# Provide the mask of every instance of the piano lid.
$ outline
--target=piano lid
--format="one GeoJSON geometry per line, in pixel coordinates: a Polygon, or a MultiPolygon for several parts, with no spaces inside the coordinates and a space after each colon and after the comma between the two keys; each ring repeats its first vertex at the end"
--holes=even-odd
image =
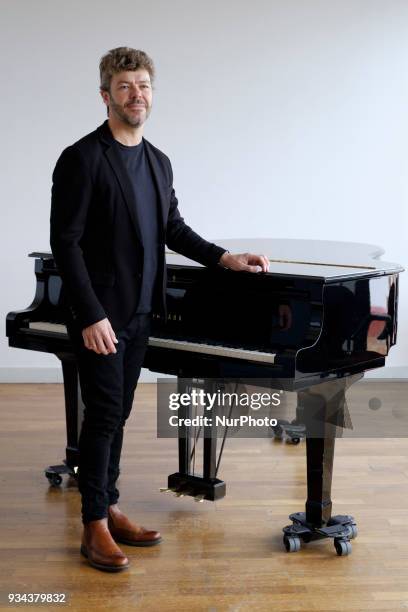
{"type": "MultiPolygon", "coordinates": [[[[374,245],[359,243],[318,240],[286,239],[221,239],[214,241],[219,245],[227,249],[232,253],[240,253],[249,252],[257,254],[264,254],[270,259],[270,274],[296,276],[321,279],[327,281],[340,281],[344,279],[378,276],[402,272],[403,268],[398,264],[383,262],[378,258],[385,252],[381,247],[374,245]]],[[[201,267],[201,265],[179,254],[166,250],[166,259],[168,264],[173,265],[201,267]]]]}
{"type": "MultiPolygon", "coordinates": [[[[221,239],[214,241],[233,253],[241,253],[248,252],[267,255],[270,262],[270,274],[320,279],[329,282],[334,282],[354,278],[372,277],[403,272],[404,268],[398,264],[381,261],[379,257],[384,253],[383,247],[361,243],[298,239],[246,238],[244,239],[221,239]]],[[[166,259],[168,264],[176,266],[191,267],[203,267],[198,263],[175,252],[166,250],[166,259]]],[[[29,253],[29,256],[46,260],[53,259],[52,253],[47,251],[29,253]]]]}

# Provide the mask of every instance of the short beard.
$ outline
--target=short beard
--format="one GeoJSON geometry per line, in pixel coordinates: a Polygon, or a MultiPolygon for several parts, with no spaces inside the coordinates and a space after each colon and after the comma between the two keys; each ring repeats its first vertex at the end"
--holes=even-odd
{"type": "Polygon", "coordinates": [[[122,122],[123,122],[127,125],[136,128],[142,126],[145,121],[148,117],[150,113],[150,109],[146,109],[146,114],[144,119],[138,118],[133,119],[126,115],[120,105],[116,103],[112,95],[110,95],[109,113],[112,109],[122,122]]]}

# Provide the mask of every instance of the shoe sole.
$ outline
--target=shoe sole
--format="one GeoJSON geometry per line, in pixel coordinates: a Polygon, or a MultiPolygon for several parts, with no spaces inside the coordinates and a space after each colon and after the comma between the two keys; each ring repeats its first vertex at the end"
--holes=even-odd
{"type": "Polygon", "coordinates": [[[122,539],[116,538],[112,538],[118,543],[119,543],[131,546],[142,547],[147,547],[156,545],[161,543],[162,542],[162,538],[156,539],[158,540],[144,541],[137,541],[122,539]]]}
{"type": "Polygon", "coordinates": [[[119,572],[128,569],[130,565],[129,562],[127,565],[119,566],[111,566],[99,564],[91,560],[88,555],[86,548],[82,545],[79,552],[87,559],[89,564],[93,567],[102,571],[111,572],[109,573],[119,572]]]}

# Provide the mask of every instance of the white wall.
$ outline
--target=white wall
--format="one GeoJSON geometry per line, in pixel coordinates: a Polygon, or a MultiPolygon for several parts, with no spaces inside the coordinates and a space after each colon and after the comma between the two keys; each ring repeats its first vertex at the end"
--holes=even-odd
{"type": "MultiPolygon", "coordinates": [[[[146,137],[171,156],[181,210],[190,224],[207,238],[265,237],[327,239],[377,243],[386,249],[385,259],[408,265],[405,243],[408,233],[408,181],[407,164],[408,122],[408,2],[404,0],[208,0],[201,2],[190,0],[121,0],[115,1],[1,0],[2,18],[0,29],[2,89],[2,196],[0,310],[3,328],[6,312],[27,306],[34,295],[33,260],[26,258],[31,250],[49,250],[48,235],[51,172],[61,150],[100,124],[106,117],[98,92],[98,63],[101,55],[113,46],[128,45],[146,50],[155,59],[157,74],[154,108],[146,128],[146,137]]],[[[8,348],[3,330],[0,335],[0,380],[50,380],[59,366],[55,356],[8,348]]],[[[402,276],[399,341],[388,360],[389,367],[408,367],[408,311],[406,307],[408,274],[402,276]]]]}

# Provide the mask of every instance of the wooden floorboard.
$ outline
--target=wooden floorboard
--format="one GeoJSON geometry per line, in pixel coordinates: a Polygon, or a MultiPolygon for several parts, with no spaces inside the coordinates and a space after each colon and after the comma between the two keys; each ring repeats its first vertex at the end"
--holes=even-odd
{"type": "MultiPolygon", "coordinates": [[[[65,478],[61,488],[49,488],[43,472],[47,465],[60,462],[64,455],[65,437],[63,387],[57,384],[5,384],[0,386],[1,423],[0,444],[0,526],[1,544],[0,577],[3,600],[0,610],[12,609],[3,598],[6,593],[67,593],[68,603],[60,607],[75,610],[209,611],[292,611],[399,610],[408,609],[408,439],[342,439],[337,441],[333,488],[334,513],[355,515],[359,526],[359,536],[353,543],[353,555],[343,558],[337,556],[329,541],[312,542],[296,554],[288,554],[283,550],[281,528],[288,523],[288,514],[304,509],[306,483],[304,445],[294,446],[271,440],[230,439],[226,445],[220,475],[227,483],[227,497],[216,503],[196,503],[190,498],[180,498],[158,492],[170,472],[177,471],[176,440],[156,439],[156,386],[151,384],[140,385],[126,434],[120,483],[122,508],[139,523],[161,530],[164,541],[160,547],[140,549],[123,546],[131,561],[131,570],[118,574],[107,574],[93,570],[79,554],[79,540],[81,531],[79,493],[65,478]]],[[[54,603],[37,609],[60,609],[54,603]]]]}

